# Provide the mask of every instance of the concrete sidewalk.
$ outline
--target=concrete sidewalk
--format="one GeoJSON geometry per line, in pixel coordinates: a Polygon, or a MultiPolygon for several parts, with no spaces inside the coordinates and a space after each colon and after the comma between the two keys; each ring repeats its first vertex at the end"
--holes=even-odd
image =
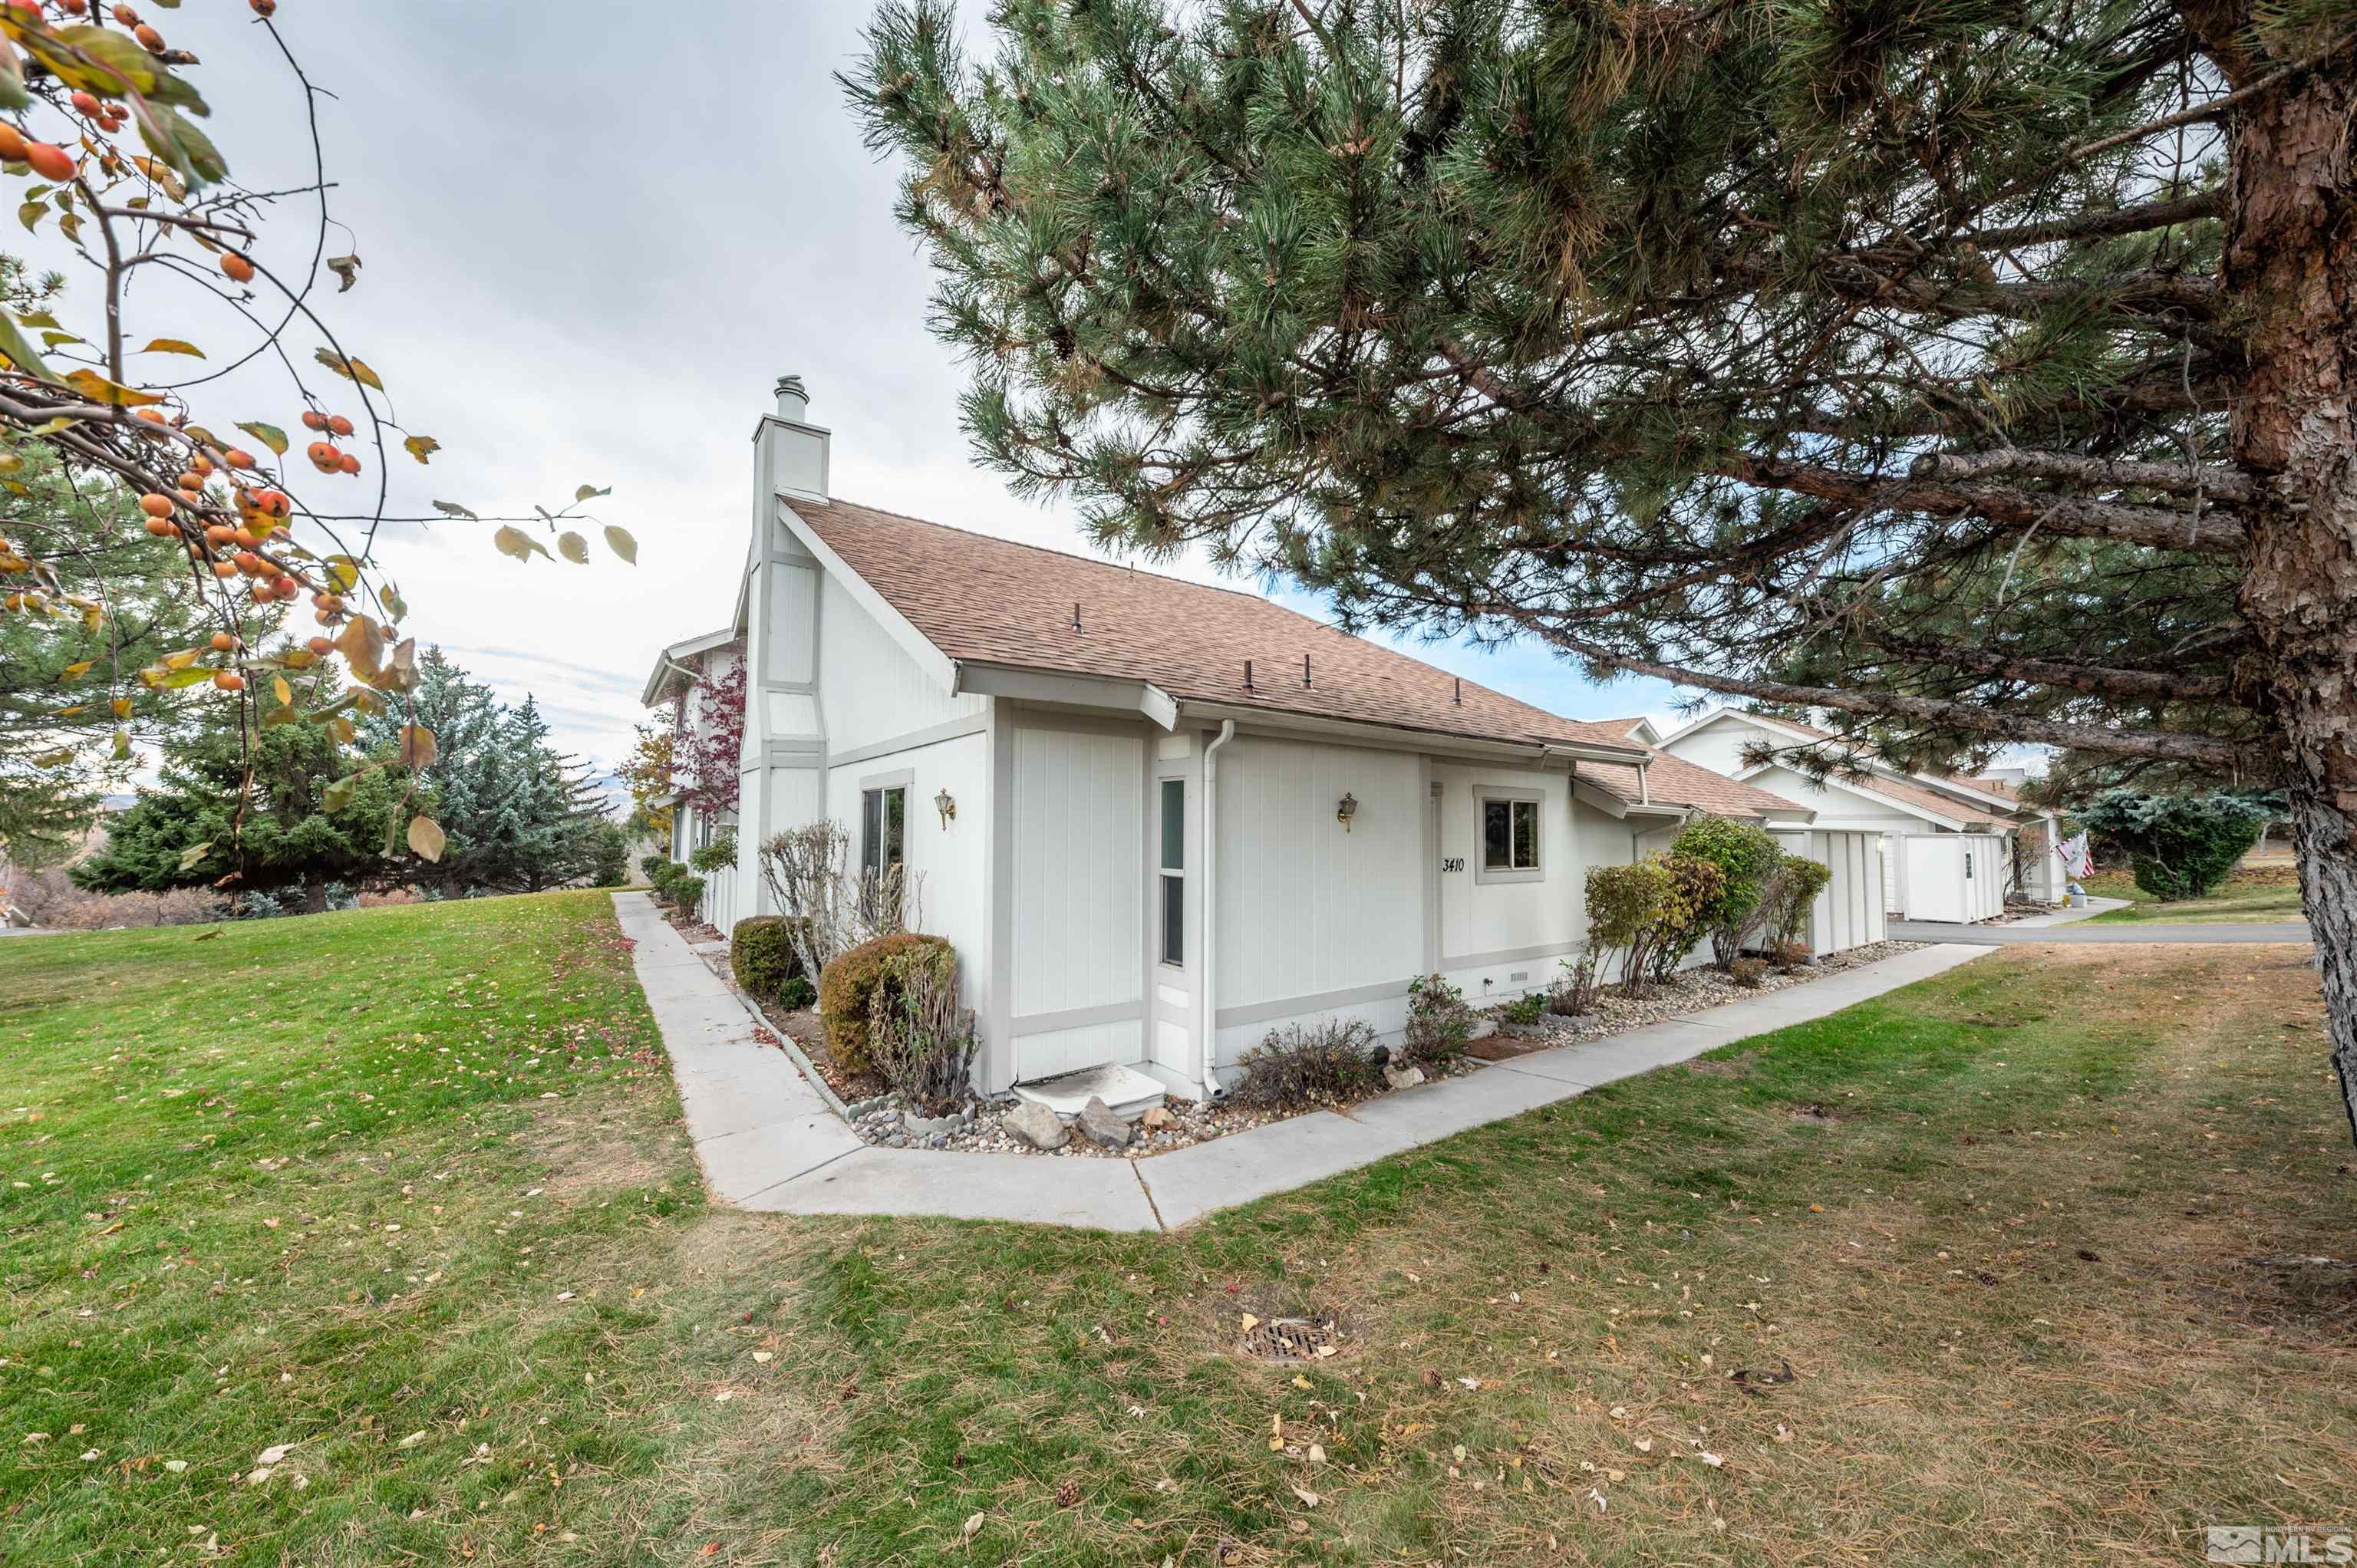
{"type": "Polygon", "coordinates": [[[803,1214],[894,1214],[1006,1220],[1135,1231],[1175,1229],[1215,1211],[1282,1192],[1753,1036],[1816,1019],[1969,961],[1988,949],[1951,944],[1903,953],[1835,975],[1593,1042],[1548,1049],[1363,1103],[1346,1112],[1317,1112],[1144,1160],[1071,1158],[879,1148],[856,1137],[782,1050],[756,1040],[759,1022],[655,909],[645,894],[614,895],[623,930],[633,940],[636,970],[672,1058],[691,1135],[709,1188],[723,1200],[751,1210],[803,1214]]]}
{"type": "Polygon", "coordinates": [[[2193,945],[2265,943],[2309,944],[2313,936],[2306,923],[2153,923],[2043,928],[2024,921],[2006,926],[1964,926],[1925,922],[1891,922],[1888,929],[1891,940],[1989,947],[2022,944],[2152,944],[2193,945]]]}

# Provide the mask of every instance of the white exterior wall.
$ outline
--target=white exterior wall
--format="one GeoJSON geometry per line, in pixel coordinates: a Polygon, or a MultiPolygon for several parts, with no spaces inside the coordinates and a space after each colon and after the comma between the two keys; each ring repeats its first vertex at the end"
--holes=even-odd
{"type": "Polygon", "coordinates": [[[1335,1016],[1364,1017],[1382,1034],[1395,1036],[1404,1023],[1406,983],[1426,969],[1425,876],[1428,804],[1425,763],[1414,754],[1240,735],[1218,752],[1215,1004],[1218,1010],[1215,1068],[1223,1074],[1274,1028],[1335,1016]],[[1346,792],[1358,802],[1348,831],[1335,818],[1346,792]]]}
{"type": "Polygon", "coordinates": [[[1746,766],[1741,759],[1744,747],[1750,743],[1789,744],[1731,715],[1723,715],[1663,749],[1671,754],[1715,772],[1730,777],[1743,771],[1746,766]]]}
{"type": "Polygon", "coordinates": [[[1816,956],[1882,941],[1887,936],[1882,860],[1884,841],[1878,833],[1836,831],[1780,832],[1777,836],[1787,852],[1826,865],[1832,879],[1812,905],[1806,939],[1816,956]]]}
{"type": "Polygon", "coordinates": [[[1135,1064],[1145,1057],[1146,739],[1143,725],[1096,726],[1014,713],[1006,735],[1006,885],[999,915],[1007,949],[1006,1080],[1029,1080],[1101,1063],[1135,1064]]]}
{"type": "Polygon", "coordinates": [[[824,720],[830,759],[955,722],[978,720],[987,710],[988,697],[951,693],[920,665],[897,640],[828,573],[818,593],[819,639],[818,700],[824,720]]]}
{"type": "Polygon", "coordinates": [[[908,789],[903,845],[910,894],[910,927],[949,940],[958,953],[965,1004],[986,1017],[991,937],[987,858],[991,775],[989,736],[978,732],[827,768],[824,815],[850,831],[852,869],[859,865],[863,790],[888,783],[908,789]],[[957,815],[944,822],[934,798],[945,790],[955,803],[957,815]]]}
{"type": "Polygon", "coordinates": [[[1585,939],[1584,884],[1587,867],[1599,855],[1622,864],[1631,857],[1632,843],[1598,822],[1626,828],[1589,808],[1574,809],[1571,775],[1452,764],[1434,766],[1433,779],[1439,787],[1439,972],[1477,1004],[1544,989],[1558,974],[1558,962],[1585,939]],[[1506,880],[1482,870],[1481,809],[1484,798],[1530,796],[1540,799],[1540,873],[1534,880],[1506,880]]]}

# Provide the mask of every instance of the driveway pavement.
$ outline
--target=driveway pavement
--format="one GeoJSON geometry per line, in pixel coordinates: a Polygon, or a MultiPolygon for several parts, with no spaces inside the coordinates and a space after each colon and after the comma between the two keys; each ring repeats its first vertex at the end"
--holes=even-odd
{"type": "Polygon", "coordinates": [[[1919,949],[1812,982],[1588,1043],[1544,1050],[1363,1103],[1346,1112],[1318,1112],[1161,1155],[1132,1160],[891,1149],[868,1144],[853,1133],[799,1066],[640,892],[614,895],[620,927],[634,942],[634,965],[673,1061],[687,1126],[708,1187],[720,1200],[748,1209],[804,1214],[909,1214],[1142,1231],[1174,1229],[1215,1211],[1284,1191],[1773,1029],[1816,1019],[1982,956],[1985,946],[1946,945],[1919,949]]]}

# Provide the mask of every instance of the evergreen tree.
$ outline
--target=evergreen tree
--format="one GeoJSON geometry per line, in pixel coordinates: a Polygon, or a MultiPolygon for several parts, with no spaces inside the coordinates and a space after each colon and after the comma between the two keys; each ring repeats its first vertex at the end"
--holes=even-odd
{"type": "Polygon", "coordinates": [[[1004,0],[987,69],[965,61],[951,0],[891,0],[846,86],[876,144],[908,164],[901,211],[941,269],[935,322],[978,367],[964,413],[981,451],[1025,489],[1074,491],[1101,540],[1158,552],[1201,541],[1226,562],[1293,573],[1360,621],[1449,636],[1535,638],[1589,671],[1632,671],[1740,697],[1836,711],[1846,743],[1913,766],[1973,763],[2010,742],[2062,747],[2074,768],[2115,780],[2223,780],[2287,789],[2350,1130],[2357,1134],[2357,14],[2347,0],[1731,0],[1707,7],[1603,1],[1004,0]]]}
{"type": "MultiPolygon", "coordinates": [[[[70,870],[76,886],[100,892],[156,891],[186,886],[217,886],[225,892],[281,894],[299,889],[309,911],[324,910],[331,882],[353,888],[406,879],[412,862],[400,845],[406,778],[399,766],[369,768],[339,747],[324,725],[297,719],[248,729],[240,698],[221,693],[200,701],[195,727],[166,742],[159,783],[111,822],[104,847],[70,870]]],[[[334,682],[316,671],[285,674],[299,709],[309,712],[332,699],[334,682]]]]}
{"type": "MultiPolygon", "coordinates": [[[[414,880],[450,895],[543,890],[592,875],[596,865],[597,830],[605,821],[602,801],[586,781],[586,768],[548,745],[549,729],[531,697],[520,708],[509,709],[436,647],[422,657],[408,714],[437,737],[436,759],[418,772],[447,839],[441,861],[414,867],[414,880]]],[[[397,709],[362,721],[362,737],[380,753],[398,746],[399,728],[413,719],[397,709]]]]}
{"type": "MultiPolygon", "coordinates": [[[[157,736],[174,727],[183,697],[147,687],[135,673],[176,650],[200,645],[218,628],[205,620],[183,551],[144,532],[135,499],[104,479],[67,475],[50,447],[34,444],[6,456],[0,470],[0,554],[40,555],[68,539],[88,540],[89,570],[104,577],[112,613],[92,618],[61,601],[28,602],[21,594],[0,597],[0,852],[26,869],[54,864],[79,847],[108,789],[128,778],[135,738],[157,736]]],[[[249,615],[237,632],[256,639],[277,617],[249,615]]]]}
{"type": "Polygon", "coordinates": [[[441,860],[414,867],[415,883],[451,895],[485,886],[486,821],[502,792],[511,765],[500,744],[504,710],[488,687],[473,680],[436,647],[430,647],[418,662],[416,686],[408,694],[407,714],[397,707],[362,718],[360,727],[364,744],[376,754],[397,752],[401,725],[413,720],[436,736],[436,760],[419,770],[420,783],[431,793],[434,817],[447,835],[441,860]]]}

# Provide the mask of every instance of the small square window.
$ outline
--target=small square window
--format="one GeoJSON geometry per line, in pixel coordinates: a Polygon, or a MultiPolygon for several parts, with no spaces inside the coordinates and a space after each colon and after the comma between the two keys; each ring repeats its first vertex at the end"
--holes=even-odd
{"type": "Polygon", "coordinates": [[[1534,872],[1540,868],[1540,800],[1517,799],[1483,800],[1483,870],[1492,872],[1534,872]]]}

